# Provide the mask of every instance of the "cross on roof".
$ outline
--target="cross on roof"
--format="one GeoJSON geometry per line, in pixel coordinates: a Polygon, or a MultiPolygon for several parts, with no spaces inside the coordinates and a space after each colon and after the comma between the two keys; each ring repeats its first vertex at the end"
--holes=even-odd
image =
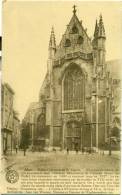
{"type": "Polygon", "coordinates": [[[77,10],[76,9],[76,5],[74,5],[73,8],[73,12],[75,15],[77,10]]]}

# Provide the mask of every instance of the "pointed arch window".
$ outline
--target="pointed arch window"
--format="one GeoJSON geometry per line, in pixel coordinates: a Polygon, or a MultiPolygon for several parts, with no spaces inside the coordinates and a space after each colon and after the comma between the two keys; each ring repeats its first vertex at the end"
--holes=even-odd
{"type": "Polygon", "coordinates": [[[70,47],[71,45],[71,43],[70,39],[66,39],[65,43],[65,47],[70,47]]]}
{"type": "Polygon", "coordinates": [[[79,36],[77,42],[79,45],[82,44],[83,44],[83,37],[81,36],[79,36]]]}
{"type": "Polygon", "coordinates": [[[72,29],[72,33],[75,34],[79,33],[78,32],[78,28],[74,25],[72,29]]]}
{"type": "Polygon", "coordinates": [[[66,73],[65,76],[63,84],[64,103],[63,108],[64,106],[64,110],[76,110],[83,109],[84,99],[84,77],[79,67],[75,66],[73,66],[69,68],[66,73]]]}

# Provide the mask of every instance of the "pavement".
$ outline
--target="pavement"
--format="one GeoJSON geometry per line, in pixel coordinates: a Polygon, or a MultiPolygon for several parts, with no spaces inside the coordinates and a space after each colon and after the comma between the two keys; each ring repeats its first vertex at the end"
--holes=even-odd
{"type": "Polygon", "coordinates": [[[59,152],[61,151],[55,152],[35,152],[27,151],[25,157],[23,151],[18,151],[17,155],[15,151],[13,151],[12,154],[10,154],[7,156],[1,158],[2,166],[2,170],[11,167],[13,167],[20,170],[24,170],[23,169],[28,167],[32,169],[47,168],[87,168],[99,168],[97,169],[106,168],[112,168],[113,170],[113,166],[116,169],[120,168],[120,151],[112,151],[112,155],[110,157],[108,151],[102,152],[90,154],[82,154],[80,151],[77,155],[75,151],[71,152],[71,150],[68,155],[66,151],[59,152]]]}

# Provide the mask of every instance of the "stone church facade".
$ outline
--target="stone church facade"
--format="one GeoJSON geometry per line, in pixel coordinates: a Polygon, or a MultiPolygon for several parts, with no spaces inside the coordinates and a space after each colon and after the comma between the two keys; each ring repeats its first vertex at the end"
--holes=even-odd
{"type": "Polygon", "coordinates": [[[40,145],[51,147],[58,147],[64,149],[75,150],[76,148],[81,149],[85,147],[93,147],[97,149],[102,147],[110,136],[111,132],[113,102],[113,95],[112,78],[107,68],[106,57],[106,36],[102,17],[100,14],[99,22],[96,21],[93,40],[90,39],[80,20],[77,17],[75,6],[74,5],[73,15],[61,40],[58,46],[56,44],[54,29],[52,28],[49,44],[48,52],[49,52],[47,68],[47,72],[39,94],[39,102],[33,104],[33,105],[27,112],[24,121],[30,121],[30,144],[36,145],[40,145]]]}

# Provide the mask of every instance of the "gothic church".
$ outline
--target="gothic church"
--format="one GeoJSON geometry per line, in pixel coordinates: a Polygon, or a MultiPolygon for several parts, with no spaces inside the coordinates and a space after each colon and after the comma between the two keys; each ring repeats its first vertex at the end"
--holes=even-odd
{"type": "MultiPolygon", "coordinates": [[[[30,108],[33,119],[30,132],[30,143],[36,146],[40,145],[43,147],[57,147],[64,149],[75,150],[76,146],[80,150],[84,147],[94,147],[96,150],[102,147],[110,135],[111,128],[113,96],[112,89],[112,78],[107,68],[106,57],[106,50],[105,46],[106,40],[106,36],[102,16],[100,15],[99,21],[96,21],[93,40],[90,39],[80,20],[78,19],[75,6],[73,7],[73,15],[61,40],[57,46],[53,27],[51,32],[48,51],[49,53],[47,68],[47,72],[39,94],[39,102],[31,104],[30,108]]],[[[32,120],[28,118],[28,113],[26,113],[25,120],[27,121],[32,120]]]]}

